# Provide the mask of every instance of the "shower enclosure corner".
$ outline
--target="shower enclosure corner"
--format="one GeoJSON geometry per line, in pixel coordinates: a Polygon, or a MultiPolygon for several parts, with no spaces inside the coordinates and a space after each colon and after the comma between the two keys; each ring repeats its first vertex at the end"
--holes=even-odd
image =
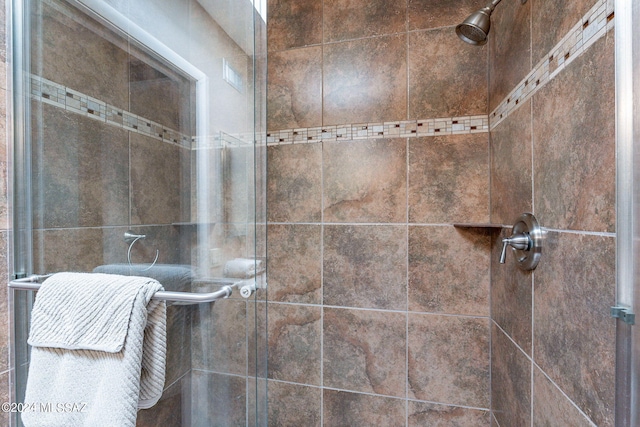
{"type": "MultiPolygon", "coordinates": [[[[249,0],[14,0],[7,6],[11,13],[12,150],[11,155],[12,279],[65,271],[100,272],[151,277],[160,281],[166,290],[191,294],[211,293],[229,286],[232,296],[214,302],[187,305],[168,303],[166,377],[162,398],[153,408],[138,411],[137,426],[223,426],[266,425],[266,127],[266,4],[249,0]]],[[[35,296],[33,291],[12,291],[12,342],[13,402],[23,402],[30,357],[27,340],[31,307],[35,296]]],[[[14,415],[11,425],[22,426],[19,413],[14,415]]]]}

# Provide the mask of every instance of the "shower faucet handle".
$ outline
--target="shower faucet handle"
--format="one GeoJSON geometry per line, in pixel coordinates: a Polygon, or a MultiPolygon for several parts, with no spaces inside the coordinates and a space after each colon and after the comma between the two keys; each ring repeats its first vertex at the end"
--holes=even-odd
{"type": "Polygon", "coordinates": [[[512,236],[511,237],[502,239],[503,246],[500,257],[500,264],[504,264],[506,260],[507,247],[510,245],[515,249],[526,251],[530,249],[533,243],[531,238],[528,233],[520,233],[512,236]]]}
{"type": "Polygon", "coordinates": [[[499,263],[504,264],[506,259],[507,247],[512,246],[517,266],[523,270],[531,270],[535,269],[539,261],[546,234],[545,230],[541,227],[533,214],[529,213],[523,213],[516,221],[513,227],[511,237],[502,239],[503,245],[499,263]]]}

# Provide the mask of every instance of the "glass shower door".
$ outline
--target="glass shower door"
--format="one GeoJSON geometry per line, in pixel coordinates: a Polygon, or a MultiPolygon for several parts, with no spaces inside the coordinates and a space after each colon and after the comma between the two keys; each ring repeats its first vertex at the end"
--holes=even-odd
{"type": "MultiPolygon", "coordinates": [[[[230,298],[207,304],[185,305],[169,304],[167,311],[167,366],[164,394],[157,406],[138,412],[138,425],[191,426],[265,425],[266,421],[266,329],[266,239],[264,195],[266,151],[264,146],[266,63],[266,23],[251,1],[197,0],[13,0],[14,55],[13,250],[14,278],[65,271],[98,272],[154,277],[169,291],[209,293],[230,285],[234,291],[230,298]]],[[[32,292],[14,291],[14,357],[16,402],[22,401],[29,364],[28,332],[32,292]]]]}

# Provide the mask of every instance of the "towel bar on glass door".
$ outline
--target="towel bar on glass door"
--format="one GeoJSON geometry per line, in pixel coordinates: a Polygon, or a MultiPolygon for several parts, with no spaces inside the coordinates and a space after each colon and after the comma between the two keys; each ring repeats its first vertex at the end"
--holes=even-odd
{"type": "MultiPolygon", "coordinates": [[[[213,302],[217,300],[228,298],[232,293],[232,286],[224,285],[221,289],[215,292],[207,293],[178,292],[176,291],[159,291],[154,294],[153,299],[173,302],[184,305],[196,304],[213,302]]],[[[19,279],[15,279],[9,282],[8,286],[13,289],[18,290],[26,290],[35,291],[39,290],[42,281],[52,275],[33,275],[28,277],[19,279]]]]}

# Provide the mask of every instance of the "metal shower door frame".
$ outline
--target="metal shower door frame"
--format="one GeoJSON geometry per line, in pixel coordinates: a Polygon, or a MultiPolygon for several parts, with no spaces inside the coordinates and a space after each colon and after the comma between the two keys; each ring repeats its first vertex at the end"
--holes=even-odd
{"type": "MultiPolygon", "coordinates": [[[[616,107],[616,183],[617,187],[616,256],[616,306],[631,314],[640,313],[640,75],[633,70],[640,70],[640,4],[634,0],[615,0],[615,27],[616,107]]],[[[640,328],[627,318],[621,315],[616,322],[616,389],[615,426],[620,427],[638,426],[640,422],[640,328]]]]}

